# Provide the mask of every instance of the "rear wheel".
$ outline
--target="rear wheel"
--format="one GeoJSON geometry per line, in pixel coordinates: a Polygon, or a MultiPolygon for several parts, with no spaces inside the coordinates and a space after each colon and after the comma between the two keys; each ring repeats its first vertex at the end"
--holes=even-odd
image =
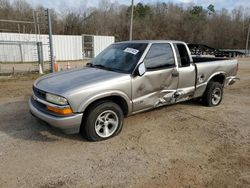
{"type": "Polygon", "coordinates": [[[204,104],[205,105],[210,107],[219,105],[221,103],[223,96],[223,88],[222,84],[221,84],[217,82],[210,82],[209,84],[208,82],[207,88],[203,96],[202,100],[204,104]]]}
{"type": "Polygon", "coordinates": [[[116,135],[121,132],[122,127],[123,123],[123,117],[124,119],[123,113],[119,105],[111,101],[100,101],[89,108],[87,112],[86,117],[83,123],[81,131],[86,137],[88,140],[93,141],[99,141],[107,139],[112,137],[116,135]]]}

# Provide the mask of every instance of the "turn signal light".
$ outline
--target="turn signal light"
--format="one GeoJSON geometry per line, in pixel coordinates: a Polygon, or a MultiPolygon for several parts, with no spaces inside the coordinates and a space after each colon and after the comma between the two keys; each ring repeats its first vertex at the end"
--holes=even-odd
{"type": "Polygon", "coordinates": [[[60,109],[55,107],[49,106],[47,106],[47,109],[58,114],[65,115],[72,114],[73,113],[71,108],[69,107],[60,109]]]}

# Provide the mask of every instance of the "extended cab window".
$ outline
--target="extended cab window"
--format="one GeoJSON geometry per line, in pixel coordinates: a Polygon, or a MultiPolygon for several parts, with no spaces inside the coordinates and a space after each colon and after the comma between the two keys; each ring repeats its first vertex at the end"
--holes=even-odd
{"type": "Polygon", "coordinates": [[[190,66],[190,59],[186,46],[183,44],[174,44],[174,45],[176,52],[179,66],[182,67],[186,67],[190,66]]]}
{"type": "Polygon", "coordinates": [[[174,67],[175,65],[174,57],[172,49],[170,45],[171,44],[152,44],[147,55],[146,56],[144,60],[145,65],[148,70],[152,70],[166,67],[166,68],[170,67],[174,67]]]}

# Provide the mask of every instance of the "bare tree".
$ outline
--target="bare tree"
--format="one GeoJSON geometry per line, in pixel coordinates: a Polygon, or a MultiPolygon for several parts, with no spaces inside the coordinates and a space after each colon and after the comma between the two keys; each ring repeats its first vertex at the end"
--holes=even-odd
{"type": "MultiPolygon", "coordinates": [[[[246,8],[239,7],[229,11],[225,9],[218,10],[211,4],[205,8],[200,6],[190,5],[190,7],[182,7],[182,5],[171,3],[158,3],[145,4],[141,3],[136,4],[134,8],[134,16],[133,39],[168,39],[183,40],[190,43],[203,43],[218,48],[244,48],[246,39],[249,16],[246,8]]],[[[129,32],[130,13],[131,7],[119,4],[118,1],[108,0],[100,0],[98,7],[87,7],[86,3],[75,9],[68,9],[64,8],[61,12],[52,11],[53,32],[56,34],[76,35],[85,34],[108,35],[114,35],[117,41],[128,40],[129,32]]],[[[32,14],[33,10],[42,12],[46,9],[43,6],[33,7],[24,0],[0,0],[0,19],[9,19],[32,20],[32,14]]],[[[13,32],[17,30],[16,25],[10,24],[4,24],[0,22],[0,28],[3,27],[13,32]]],[[[25,25],[26,32],[33,32],[34,28],[29,25],[25,25]]],[[[47,33],[46,27],[41,27],[41,33],[47,33]]]]}

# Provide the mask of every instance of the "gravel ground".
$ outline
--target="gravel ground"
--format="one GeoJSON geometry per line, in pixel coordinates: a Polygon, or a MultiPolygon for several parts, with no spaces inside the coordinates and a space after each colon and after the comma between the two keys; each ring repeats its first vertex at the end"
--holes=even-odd
{"type": "Polygon", "coordinates": [[[27,79],[0,80],[0,187],[151,187],[250,187],[250,59],[240,61],[240,69],[239,74],[241,81],[230,87],[225,89],[224,99],[220,106],[212,108],[205,107],[197,102],[188,102],[161,108],[132,116],[125,119],[124,127],[120,135],[107,141],[95,143],[88,142],[79,135],[65,135],[43,123],[30,115],[27,102],[31,92],[31,87],[33,80],[27,79]]]}

